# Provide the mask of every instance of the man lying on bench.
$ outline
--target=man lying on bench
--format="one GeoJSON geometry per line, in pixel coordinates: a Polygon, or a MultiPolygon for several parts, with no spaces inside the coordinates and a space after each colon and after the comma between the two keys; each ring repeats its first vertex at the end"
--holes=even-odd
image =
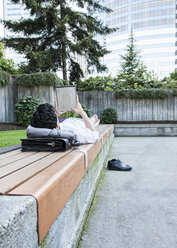
{"type": "Polygon", "coordinates": [[[73,139],[81,144],[94,143],[98,140],[99,134],[96,130],[96,128],[99,124],[99,120],[97,115],[95,115],[91,118],[88,117],[86,113],[83,109],[81,105],[77,96],[76,108],[71,108],[74,112],[81,115],[82,119],[74,118],[69,118],[65,119],[61,124],[57,117],[62,114],[58,109],[57,103],[55,100],[55,108],[51,105],[47,103],[39,105],[37,109],[34,113],[31,119],[31,125],[28,126],[27,131],[27,138],[40,137],[49,137],[54,138],[58,137],[63,138],[73,139]]]}

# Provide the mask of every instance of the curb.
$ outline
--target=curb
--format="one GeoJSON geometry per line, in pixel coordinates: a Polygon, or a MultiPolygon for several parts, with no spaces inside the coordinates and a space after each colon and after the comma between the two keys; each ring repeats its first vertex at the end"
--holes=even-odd
{"type": "Polygon", "coordinates": [[[19,144],[18,144],[6,147],[2,148],[0,148],[0,154],[1,154],[11,151],[18,149],[22,148],[21,147],[21,143],[19,144]]]}

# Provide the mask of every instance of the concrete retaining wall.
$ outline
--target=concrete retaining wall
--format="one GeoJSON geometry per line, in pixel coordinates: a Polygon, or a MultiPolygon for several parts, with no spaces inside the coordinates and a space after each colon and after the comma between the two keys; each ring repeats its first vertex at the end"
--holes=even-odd
{"type": "Polygon", "coordinates": [[[177,136],[177,124],[116,124],[114,129],[115,135],[116,136],[156,136],[177,136]]]}
{"type": "Polygon", "coordinates": [[[34,248],[38,247],[37,242],[38,242],[37,225],[37,207],[36,200],[31,196],[0,196],[0,248],[26,248],[24,247],[30,248],[34,248]]]}
{"type": "Polygon", "coordinates": [[[32,96],[40,99],[41,103],[43,103],[47,102],[53,105],[54,101],[55,92],[55,88],[52,86],[44,86],[26,87],[18,85],[13,85],[11,80],[11,82],[7,85],[3,86],[0,86],[0,107],[1,105],[0,112],[0,122],[5,123],[15,123],[15,117],[14,108],[19,98],[26,96],[32,96]]]}
{"type": "Polygon", "coordinates": [[[177,120],[177,97],[172,96],[169,91],[169,96],[164,99],[137,99],[139,100],[123,98],[117,99],[115,97],[115,92],[104,91],[102,92],[79,92],[79,98],[81,103],[85,105],[91,110],[92,114],[97,113],[101,117],[103,110],[109,107],[112,107],[116,109],[119,122],[120,121],[129,121],[133,122],[138,121],[156,121],[173,120],[177,120]]]}
{"type": "MultiPolygon", "coordinates": [[[[131,122],[140,121],[163,121],[168,120],[177,121],[177,97],[172,96],[169,91],[169,96],[163,100],[159,99],[139,99],[139,100],[123,98],[117,99],[115,97],[115,92],[104,91],[102,92],[78,92],[80,102],[89,108],[92,114],[97,113],[100,118],[104,109],[111,107],[115,108],[117,112],[118,120],[121,121],[131,122]]],[[[13,123],[15,122],[14,107],[17,102],[19,98],[29,95],[40,99],[42,103],[48,102],[49,103],[54,104],[55,88],[52,86],[44,86],[26,87],[22,86],[14,85],[10,82],[9,85],[4,86],[0,86],[0,122],[13,123]]]]}
{"type": "Polygon", "coordinates": [[[72,248],[76,247],[88,211],[93,198],[97,183],[104,165],[106,163],[113,139],[113,133],[107,140],[102,148],[102,149],[91,165],[77,188],[57,218],[40,246],[38,246],[37,231],[37,208],[35,199],[31,196],[0,196],[0,248],[11,248],[9,247],[18,248],[22,248],[26,247],[31,248],[38,248],[36,247],[45,248],[53,247],[62,248],[72,248]]]}

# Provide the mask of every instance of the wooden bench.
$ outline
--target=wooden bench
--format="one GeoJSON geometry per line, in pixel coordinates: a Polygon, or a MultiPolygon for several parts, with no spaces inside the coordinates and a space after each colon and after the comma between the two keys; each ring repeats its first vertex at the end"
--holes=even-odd
{"type": "Polygon", "coordinates": [[[94,144],[83,145],[77,148],[72,148],[65,152],[21,152],[20,149],[6,153],[0,155],[0,194],[9,196],[14,195],[32,196],[36,198],[37,202],[38,228],[38,240],[40,244],[58,215],[66,203],[77,187],[81,180],[96,157],[98,155],[104,144],[113,132],[113,125],[100,125],[98,129],[100,136],[99,140],[94,144]]]}

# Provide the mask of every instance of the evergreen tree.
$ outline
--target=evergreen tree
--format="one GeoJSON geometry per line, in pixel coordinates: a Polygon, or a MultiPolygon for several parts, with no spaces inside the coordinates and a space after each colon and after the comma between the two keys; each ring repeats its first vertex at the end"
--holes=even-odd
{"type": "Polygon", "coordinates": [[[123,61],[121,64],[122,70],[123,73],[127,75],[131,75],[136,73],[137,69],[138,69],[140,64],[139,56],[140,51],[136,50],[135,44],[135,40],[133,36],[133,32],[131,29],[131,33],[129,39],[130,42],[127,46],[126,53],[125,55],[121,55],[121,57],[123,61]]]}
{"type": "Polygon", "coordinates": [[[15,49],[18,52],[24,54],[27,60],[21,67],[24,72],[28,73],[42,71],[52,71],[56,72],[60,68],[63,72],[63,79],[67,80],[67,68],[70,75],[70,80],[75,81],[84,75],[77,61],[78,55],[86,57],[88,72],[95,69],[99,72],[106,70],[106,65],[101,64],[100,59],[109,52],[97,42],[95,38],[95,34],[105,35],[115,31],[117,29],[112,29],[106,26],[99,20],[91,14],[97,11],[109,13],[111,10],[101,5],[98,0],[74,0],[72,1],[66,0],[11,0],[15,5],[21,2],[30,13],[31,18],[26,19],[22,19],[18,21],[3,21],[5,27],[11,31],[15,32],[16,36],[3,39],[5,46],[15,49]]]}
{"type": "Polygon", "coordinates": [[[154,86],[155,88],[158,80],[153,73],[148,72],[146,67],[140,59],[140,51],[136,49],[135,42],[135,40],[133,36],[133,32],[131,29],[131,33],[129,39],[130,43],[127,45],[126,53],[125,55],[121,55],[121,57],[123,61],[121,64],[121,69],[117,77],[118,81],[118,84],[124,84],[126,87],[131,88],[140,88],[144,87],[148,88],[154,86]]]}

